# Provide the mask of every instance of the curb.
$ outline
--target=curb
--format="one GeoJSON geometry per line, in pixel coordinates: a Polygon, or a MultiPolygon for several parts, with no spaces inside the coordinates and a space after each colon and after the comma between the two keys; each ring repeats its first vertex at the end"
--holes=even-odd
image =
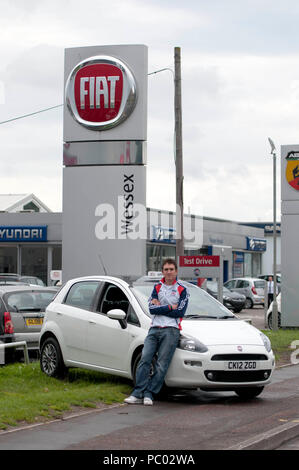
{"type": "Polygon", "coordinates": [[[118,403],[114,405],[108,405],[101,408],[89,410],[90,411],[84,411],[77,413],[71,414],[68,416],[63,417],[63,416],[52,420],[36,423],[14,428],[7,431],[0,431],[0,438],[4,435],[14,433],[20,431],[32,429],[42,426],[48,425],[54,423],[60,422],[67,421],[74,418],[85,416],[90,414],[103,412],[111,409],[126,406],[122,403],[118,403]]]}
{"type": "Polygon", "coordinates": [[[278,426],[270,430],[260,434],[254,437],[244,441],[238,444],[228,448],[225,450],[275,450],[285,442],[290,440],[299,436],[299,418],[297,418],[288,423],[278,426]]]}

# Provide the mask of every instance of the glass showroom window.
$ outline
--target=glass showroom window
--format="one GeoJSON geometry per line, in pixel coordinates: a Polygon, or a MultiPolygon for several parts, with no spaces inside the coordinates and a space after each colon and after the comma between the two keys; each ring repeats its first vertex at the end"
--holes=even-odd
{"type": "Polygon", "coordinates": [[[21,255],[22,269],[21,271],[22,275],[29,275],[36,276],[43,280],[46,285],[47,283],[47,247],[29,246],[22,246],[21,251],[21,255]]]}
{"type": "Polygon", "coordinates": [[[0,247],[0,273],[17,273],[17,247],[0,247]]]}

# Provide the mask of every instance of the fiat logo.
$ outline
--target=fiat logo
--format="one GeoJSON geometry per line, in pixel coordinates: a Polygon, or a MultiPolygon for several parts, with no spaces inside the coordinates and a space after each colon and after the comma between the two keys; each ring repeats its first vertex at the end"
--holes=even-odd
{"type": "Polygon", "coordinates": [[[244,351],[243,350],[242,346],[238,345],[237,348],[238,351],[240,352],[244,351]]]}
{"type": "Polygon", "coordinates": [[[102,56],[95,56],[84,60],[77,64],[70,74],[67,81],[65,93],[67,106],[74,119],[83,126],[93,130],[106,130],[118,125],[124,121],[132,112],[136,104],[137,98],[136,82],[132,73],[128,66],[118,59],[104,55],[102,56]]]}

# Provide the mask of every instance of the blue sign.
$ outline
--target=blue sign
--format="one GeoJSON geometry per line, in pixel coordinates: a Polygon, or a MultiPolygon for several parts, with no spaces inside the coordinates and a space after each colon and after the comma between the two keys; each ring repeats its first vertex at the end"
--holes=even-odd
{"type": "Polygon", "coordinates": [[[244,263],[244,253],[242,252],[234,252],[233,255],[233,259],[234,263],[244,263]]]}
{"type": "Polygon", "coordinates": [[[176,242],[176,233],[175,229],[171,228],[167,228],[159,226],[153,226],[152,224],[152,236],[151,241],[153,242],[168,243],[175,244],[176,242]]]}
{"type": "Polygon", "coordinates": [[[266,251],[266,239],[260,238],[251,237],[247,237],[247,250],[253,251],[257,251],[262,252],[266,251]]]}
{"type": "Polygon", "coordinates": [[[47,226],[0,226],[0,243],[3,242],[47,242],[47,226]]]}

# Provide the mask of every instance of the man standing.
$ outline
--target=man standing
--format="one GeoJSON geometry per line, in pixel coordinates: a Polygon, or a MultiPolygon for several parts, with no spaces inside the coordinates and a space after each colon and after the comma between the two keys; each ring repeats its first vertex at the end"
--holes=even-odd
{"type": "Polygon", "coordinates": [[[179,341],[181,325],[181,321],[187,309],[189,294],[186,288],[177,281],[177,265],[174,259],[168,258],[163,262],[162,269],[163,279],[155,285],[149,300],[149,310],[152,316],[152,323],[145,341],[141,359],[137,369],[135,388],[130,396],[123,401],[129,404],[136,404],[153,405],[153,396],[159,392],[162,387],[167,371],[174,353],[179,341]],[[150,376],[152,361],[156,354],[156,361],[154,374],[150,376]]]}
{"type": "MultiPolygon", "coordinates": [[[[274,281],[272,276],[269,276],[268,285],[268,309],[274,297],[274,281]]],[[[278,293],[278,289],[276,285],[276,296],[278,293]]]]}

